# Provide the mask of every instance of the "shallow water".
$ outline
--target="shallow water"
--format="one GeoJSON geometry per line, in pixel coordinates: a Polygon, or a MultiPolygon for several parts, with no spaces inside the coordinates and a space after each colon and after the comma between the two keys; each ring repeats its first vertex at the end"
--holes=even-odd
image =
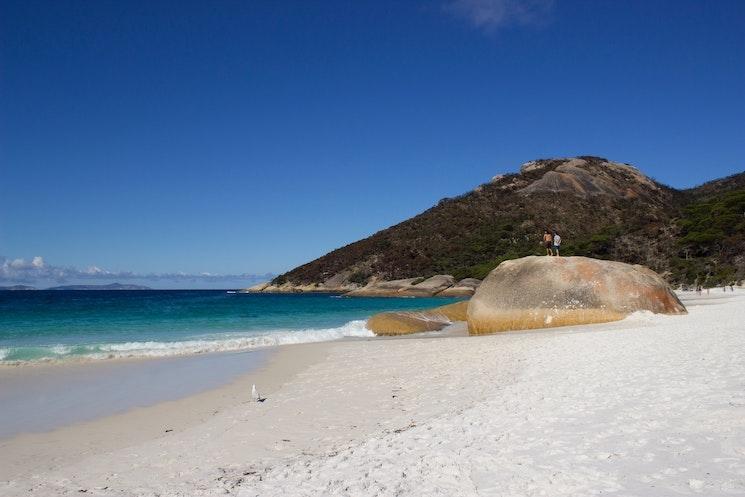
{"type": "MultiPolygon", "coordinates": [[[[47,431],[59,427],[165,401],[178,399],[228,383],[239,376],[260,367],[267,359],[270,351],[258,350],[247,352],[212,354],[166,358],[156,360],[114,361],[63,366],[14,368],[10,367],[0,368],[0,439],[21,433],[47,431]]],[[[246,399],[250,398],[250,392],[246,392],[246,399]]]]}
{"type": "Polygon", "coordinates": [[[170,291],[0,291],[0,363],[84,358],[101,359],[116,357],[157,357],[208,352],[248,350],[274,345],[332,340],[352,336],[363,337],[372,335],[364,326],[364,320],[374,313],[389,310],[428,308],[453,302],[458,299],[430,298],[347,298],[329,294],[297,294],[289,295],[228,293],[224,291],[170,291]]]}

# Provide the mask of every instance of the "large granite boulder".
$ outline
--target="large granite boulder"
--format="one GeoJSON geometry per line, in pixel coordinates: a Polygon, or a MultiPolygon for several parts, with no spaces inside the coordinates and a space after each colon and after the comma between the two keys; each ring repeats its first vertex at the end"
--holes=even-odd
{"type": "Polygon", "coordinates": [[[400,311],[379,313],[368,319],[366,327],[378,335],[391,336],[439,330],[455,321],[466,321],[468,302],[463,301],[423,311],[400,311]]]}
{"type": "Polygon", "coordinates": [[[561,326],[619,320],[635,311],[644,310],[656,313],[683,314],[688,311],[660,276],[646,267],[582,257],[563,257],[531,256],[503,262],[491,272],[478,288],[470,301],[467,320],[470,334],[482,334],[501,331],[561,326]]]}

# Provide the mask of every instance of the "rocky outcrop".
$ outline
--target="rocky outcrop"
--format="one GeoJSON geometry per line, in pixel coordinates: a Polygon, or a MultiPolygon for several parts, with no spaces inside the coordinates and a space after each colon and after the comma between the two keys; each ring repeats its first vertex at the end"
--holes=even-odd
{"type": "Polygon", "coordinates": [[[474,278],[467,278],[460,281],[455,285],[440,292],[436,295],[443,297],[471,297],[474,293],[476,289],[482,281],[474,278]]]}
{"type": "Polygon", "coordinates": [[[271,284],[270,282],[263,282],[253,286],[239,290],[239,293],[260,293],[266,290],[271,284]]]}
{"type": "Polygon", "coordinates": [[[549,162],[545,160],[532,160],[534,161],[529,161],[522,164],[519,169],[520,174],[524,174],[543,169],[549,167],[549,162]]]}
{"type": "Polygon", "coordinates": [[[391,281],[373,280],[363,287],[352,291],[347,294],[349,296],[377,296],[400,297],[429,297],[434,296],[456,284],[454,278],[449,275],[437,275],[423,280],[420,278],[413,278],[391,281]]]}
{"type": "Polygon", "coordinates": [[[242,293],[292,293],[325,292],[342,293],[348,296],[365,297],[430,297],[434,296],[451,297],[469,297],[473,295],[476,287],[480,284],[480,280],[471,278],[464,279],[456,283],[454,278],[449,275],[437,275],[426,279],[422,278],[412,278],[389,281],[373,279],[366,285],[362,286],[342,280],[330,286],[327,282],[316,284],[295,284],[288,282],[279,285],[266,282],[238,291],[242,293]]]}
{"type": "Polygon", "coordinates": [[[340,286],[328,286],[323,283],[317,284],[295,284],[288,282],[279,285],[268,282],[264,282],[245,289],[240,289],[238,293],[346,293],[359,287],[353,284],[349,284],[340,286]]]}
{"type": "MultiPolygon", "coordinates": [[[[591,170],[586,167],[588,159],[574,158],[567,160],[552,170],[545,173],[540,179],[521,189],[517,192],[527,195],[539,193],[566,193],[584,197],[589,197],[600,195],[621,198],[635,198],[643,194],[647,194],[658,189],[655,183],[637,169],[631,166],[610,161],[601,162],[598,170],[591,170]]],[[[540,169],[540,163],[529,163],[520,168],[522,173],[540,169]]]]}
{"type": "Polygon", "coordinates": [[[371,317],[367,322],[367,327],[377,335],[387,336],[400,335],[439,330],[455,321],[466,321],[468,302],[464,301],[424,311],[403,311],[379,313],[371,317]]]}
{"type": "Polygon", "coordinates": [[[411,278],[387,281],[373,278],[368,284],[363,287],[351,291],[346,295],[353,296],[398,296],[401,291],[412,288],[418,281],[422,281],[418,278],[411,278]]]}
{"type": "Polygon", "coordinates": [[[502,331],[613,321],[621,319],[634,311],[647,310],[655,313],[684,314],[687,310],[662,278],[654,272],[642,266],[582,257],[544,257],[531,256],[503,262],[491,272],[479,287],[470,301],[467,319],[470,334],[481,334],[502,331]]]}
{"type": "Polygon", "coordinates": [[[408,288],[402,289],[399,293],[400,296],[434,296],[451,287],[455,284],[455,279],[449,275],[436,275],[415,284],[408,288]]]}

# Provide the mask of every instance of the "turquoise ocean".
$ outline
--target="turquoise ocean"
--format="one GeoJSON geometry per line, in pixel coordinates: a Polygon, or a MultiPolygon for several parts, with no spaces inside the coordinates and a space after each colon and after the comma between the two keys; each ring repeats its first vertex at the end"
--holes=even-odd
{"type": "Polygon", "coordinates": [[[368,337],[373,335],[365,327],[365,319],[380,311],[424,309],[453,302],[458,299],[434,298],[353,298],[330,294],[251,294],[229,293],[223,290],[154,290],[150,291],[0,291],[0,364],[55,360],[116,358],[121,357],[156,357],[257,349],[276,345],[336,340],[346,337],[368,337]]]}

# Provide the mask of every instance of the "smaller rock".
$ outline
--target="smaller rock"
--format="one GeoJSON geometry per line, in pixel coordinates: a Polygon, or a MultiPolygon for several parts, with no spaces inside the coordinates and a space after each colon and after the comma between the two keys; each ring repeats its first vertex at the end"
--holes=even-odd
{"type": "Polygon", "coordinates": [[[387,312],[376,314],[369,319],[366,326],[377,335],[387,336],[402,335],[430,331],[438,331],[454,321],[466,321],[468,301],[463,301],[423,311],[407,311],[387,312]]]}
{"type": "Polygon", "coordinates": [[[439,330],[446,326],[450,322],[443,316],[433,316],[425,312],[410,312],[388,312],[376,314],[369,319],[366,326],[377,335],[384,336],[392,336],[439,330]]]}

